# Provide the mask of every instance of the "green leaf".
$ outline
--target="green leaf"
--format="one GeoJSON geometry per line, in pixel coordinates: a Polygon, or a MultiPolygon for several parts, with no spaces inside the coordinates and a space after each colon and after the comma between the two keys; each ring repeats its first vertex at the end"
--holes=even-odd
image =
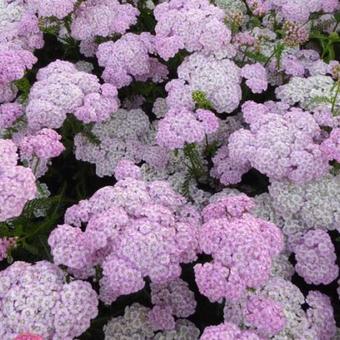
{"type": "Polygon", "coordinates": [[[334,17],[338,24],[340,21],[340,11],[336,11],[338,12],[335,12],[334,17]]]}
{"type": "Polygon", "coordinates": [[[245,54],[247,57],[261,63],[263,63],[267,62],[268,59],[269,58],[264,55],[258,52],[256,52],[246,51],[245,54]]]}
{"type": "Polygon", "coordinates": [[[15,84],[18,89],[21,93],[20,96],[20,100],[21,102],[25,102],[27,100],[31,86],[30,82],[29,81],[26,77],[24,77],[20,79],[16,81],[15,80],[15,84]]]}
{"type": "Polygon", "coordinates": [[[22,245],[25,250],[26,250],[33,255],[38,255],[39,253],[39,251],[37,247],[27,243],[28,242],[23,241],[22,245]]]}
{"type": "Polygon", "coordinates": [[[193,91],[192,94],[192,98],[195,103],[197,108],[200,109],[213,110],[213,106],[212,104],[207,98],[205,93],[201,91],[193,91]]]}

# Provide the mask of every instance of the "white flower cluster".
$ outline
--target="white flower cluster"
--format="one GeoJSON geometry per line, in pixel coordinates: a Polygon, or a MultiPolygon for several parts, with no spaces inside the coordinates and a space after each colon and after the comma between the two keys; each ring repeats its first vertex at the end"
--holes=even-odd
{"type": "MultiPolygon", "coordinates": [[[[277,98],[288,104],[292,106],[299,103],[300,107],[307,110],[310,110],[318,106],[322,103],[322,105],[331,105],[326,103],[326,97],[330,100],[335,97],[336,92],[336,88],[334,85],[334,81],[331,77],[322,75],[317,75],[306,78],[300,77],[294,77],[286,84],[281,86],[276,89],[276,94],[277,98]]],[[[340,98],[339,95],[336,101],[335,106],[336,107],[340,106],[340,98]]]]}
{"type": "Polygon", "coordinates": [[[155,334],[148,319],[148,314],[150,309],[135,302],[132,306],[126,306],[124,315],[112,319],[104,326],[105,340],[129,340],[133,339],[140,340],[198,340],[200,332],[190,321],[182,319],[176,320],[176,325],[174,330],[161,332],[155,334]]]}
{"type": "Polygon", "coordinates": [[[110,119],[102,123],[96,123],[93,127],[91,132],[97,141],[91,141],[89,136],[82,134],[75,135],[75,154],[77,159],[95,164],[97,175],[101,177],[106,176],[112,176],[115,168],[119,160],[124,159],[128,159],[137,163],[143,160],[151,164],[156,167],[161,167],[167,160],[167,155],[165,150],[153,143],[153,132],[152,127],[146,114],[140,109],[129,110],[121,109],[111,115],[110,119]]]}
{"type": "MultiPolygon", "coordinates": [[[[298,185],[287,182],[273,182],[269,188],[269,192],[272,199],[273,205],[277,213],[287,221],[295,220],[302,224],[301,228],[307,227],[308,229],[312,228],[316,228],[340,231],[340,175],[334,176],[328,175],[321,179],[302,185],[298,185]]],[[[289,225],[287,225],[286,229],[290,229],[289,225]]],[[[291,226],[295,223],[290,222],[291,226]]]]}
{"type": "Polygon", "coordinates": [[[261,295],[274,300],[282,304],[286,321],[285,328],[278,334],[271,338],[274,340],[297,339],[312,340],[318,339],[318,336],[315,330],[310,323],[305,312],[301,306],[305,303],[305,299],[299,288],[289,281],[277,277],[270,280],[267,284],[261,291],[261,295]]]}

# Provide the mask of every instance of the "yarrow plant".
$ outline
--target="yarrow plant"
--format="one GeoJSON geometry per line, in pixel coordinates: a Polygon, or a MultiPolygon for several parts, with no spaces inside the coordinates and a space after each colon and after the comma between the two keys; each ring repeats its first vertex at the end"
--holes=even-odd
{"type": "Polygon", "coordinates": [[[155,340],[336,340],[340,333],[339,243],[340,236],[340,4],[337,0],[0,0],[0,340],[128,340],[132,339],[155,340]]]}

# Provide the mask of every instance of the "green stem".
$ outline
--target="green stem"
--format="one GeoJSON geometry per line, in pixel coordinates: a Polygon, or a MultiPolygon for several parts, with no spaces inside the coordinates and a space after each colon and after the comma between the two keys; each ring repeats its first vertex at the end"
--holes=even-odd
{"type": "Polygon", "coordinates": [[[337,83],[337,87],[335,95],[332,100],[332,106],[331,111],[334,116],[335,116],[335,108],[337,100],[338,95],[340,91],[340,80],[338,80],[337,83]]]}
{"type": "Polygon", "coordinates": [[[189,169],[193,172],[194,177],[195,177],[197,181],[204,173],[204,168],[200,158],[200,156],[196,148],[196,144],[186,144],[184,148],[184,152],[185,156],[189,159],[191,166],[189,169]]]}

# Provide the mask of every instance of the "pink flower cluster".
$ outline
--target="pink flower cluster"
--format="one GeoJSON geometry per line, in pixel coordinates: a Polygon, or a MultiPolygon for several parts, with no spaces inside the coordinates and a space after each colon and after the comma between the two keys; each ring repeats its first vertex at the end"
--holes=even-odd
{"type": "Polygon", "coordinates": [[[231,33],[229,29],[223,22],[225,15],[223,11],[206,0],[171,0],[163,3],[156,6],[154,13],[157,23],[155,30],[156,34],[155,39],[155,46],[158,54],[165,60],[175,56],[179,50],[184,49],[190,52],[201,51],[208,54],[214,52],[220,52],[224,49],[228,49],[231,38],[231,33]]]}
{"type": "Polygon", "coordinates": [[[103,329],[106,340],[150,339],[221,340],[334,340],[337,336],[333,295],[339,282],[338,256],[334,240],[340,230],[340,70],[337,45],[339,36],[340,0],[0,0],[0,228],[0,258],[1,264],[0,279],[0,340],[68,340],[97,335],[98,327],[110,309],[116,313],[103,329]],[[41,261],[32,264],[16,260],[29,252],[35,260],[47,258],[50,250],[54,262],[41,261]],[[204,321],[202,315],[219,304],[223,309],[224,321],[218,325],[219,311],[204,321]],[[79,161],[90,163],[79,170],[79,161]]]}
{"type": "Polygon", "coordinates": [[[311,1],[301,0],[271,0],[273,7],[278,11],[280,15],[287,20],[300,23],[305,23],[308,19],[311,13],[322,11],[326,12],[331,12],[336,10],[339,6],[339,2],[336,0],[315,0],[311,1]]]}
{"type": "Polygon", "coordinates": [[[329,138],[322,142],[321,147],[322,150],[325,154],[329,160],[335,160],[340,163],[340,128],[334,128],[331,132],[329,138]]]}
{"type": "Polygon", "coordinates": [[[178,278],[165,284],[159,284],[151,283],[151,300],[154,305],[153,309],[149,313],[149,320],[154,330],[170,330],[175,328],[175,321],[174,316],[181,318],[186,318],[195,313],[196,306],[196,302],[194,294],[189,288],[187,283],[181,279],[178,278]]]}
{"type": "Polygon", "coordinates": [[[0,222],[19,216],[27,202],[35,198],[37,191],[35,182],[36,180],[31,169],[16,165],[18,157],[17,152],[17,148],[11,140],[6,140],[0,139],[0,222]]]}
{"type": "Polygon", "coordinates": [[[248,64],[243,67],[241,71],[241,76],[246,79],[246,85],[250,88],[253,93],[260,93],[267,90],[268,86],[268,83],[266,70],[261,64],[257,63],[253,64],[248,64]]]}
{"type": "Polygon", "coordinates": [[[131,33],[127,33],[118,40],[114,42],[110,41],[100,44],[96,54],[100,66],[105,67],[102,77],[106,82],[110,83],[119,88],[129,85],[133,81],[133,77],[137,80],[146,80],[149,78],[156,82],[160,82],[166,78],[168,74],[168,71],[165,65],[161,64],[156,58],[152,58],[148,55],[155,52],[153,37],[148,33],[143,33],[139,35],[131,33]]]}
{"type": "Polygon", "coordinates": [[[32,9],[33,2],[22,1],[18,0],[14,1],[2,0],[0,4],[0,45],[4,43],[12,43],[30,51],[36,48],[42,48],[44,44],[43,35],[39,28],[39,22],[34,9],[32,9]]]}
{"type": "Polygon", "coordinates": [[[31,0],[30,7],[31,5],[33,9],[37,11],[39,16],[42,17],[55,17],[59,19],[62,19],[72,12],[77,1],[78,0],[31,0]]]}
{"type": "Polygon", "coordinates": [[[261,338],[251,331],[246,330],[242,330],[234,324],[227,322],[223,322],[225,323],[215,326],[210,326],[205,328],[203,333],[200,338],[202,340],[224,340],[229,339],[250,340],[261,340],[261,338]]]}
{"type": "Polygon", "coordinates": [[[5,129],[10,127],[14,124],[17,119],[23,115],[23,106],[17,103],[5,103],[1,105],[0,106],[0,129],[5,129]]]}
{"type": "Polygon", "coordinates": [[[195,259],[198,245],[198,232],[199,214],[194,213],[192,217],[184,215],[187,209],[184,198],[172,190],[168,183],[159,181],[148,183],[132,178],[126,178],[118,181],[114,187],[105,187],[96,192],[89,200],[83,201],[67,210],[64,225],[60,225],[50,234],[49,243],[56,264],[65,265],[75,274],[82,277],[88,277],[95,265],[100,265],[103,269],[103,277],[100,282],[101,288],[100,298],[106,303],[110,303],[122,295],[134,293],[144,287],[144,277],[148,276],[152,282],[159,284],[178,278],[181,272],[180,263],[190,262],[195,259]],[[88,223],[85,232],[80,227],[81,223],[88,223]]]}
{"type": "Polygon", "coordinates": [[[45,261],[38,262],[34,265],[24,262],[17,261],[6,269],[0,272],[0,335],[2,339],[13,339],[27,332],[31,332],[45,339],[61,339],[70,340],[82,334],[90,325],[90,321],[97,316],[98,311],[97,307],[98,303],[97,295],[88,282],[78,281],[65,282],[65,274],[55,265],[45,261]]]}
{"type": "Polygon", "coordinates": [[[231,181],[235,178],[236,182],[240,180],[240,176],[229,175],[228,172],[233,171],[233,167],[247,170],[251,166],[255,168],[272,179],[277,180],[287,179],[297,183],[304,183],[321,177],[326,174],[329,169],[328,160],[322,150],[318,141],[320,136],[321,130],[318,124],[310,113],[297,108],[293,108],[284,114],[272,113],[265,105],[252,102],[246,102],[242,107],[245,121],[249,124],[249,129],[241,129],[235,132],[230,136],[228,146],[228,162],[224,161],[225,150],[222,158],[219,154],[215,158],[215,165],[218,169],[217,173],[227,180],[224,184],[236,183],[231,181]],[[226,165],[225,169],[220,167],[219,163],[221,158],[226,165]]]}
{"type": "Polygon", "coordinates": [[[232,60],[226,59],[220,59],[211,55],[209,56],[199,53],[194,53],[184,59],[183,63],[179,66],[177,71],[178,75],[178,79],[174,79],[167,83],[166,88],[168,93],[167,104],[170,108],[182,106],[192,109],[194,108],[194,102],[192,96],[193,92],[200,91],[204,93],[213,106],[215,110],[219,113],[225,112],[229,113],[235,110],[238,106],[242,96],[240,84],[241,80],[240,69],[232,60]]]}
{"type": "Polygon", "coordinates": [[[75,12],[75,16],[71,26],[71,33],[74,38],[80,40],[92,39],[97,36],[108,37],[116,33],[122,34],[126,32],[130,26],[136,23],[139,12],[135,7],[129,4],[122,4],[117,0],[87,0],[83,2],[75,12]]]}
{"type": "Polygon", "coordinates": [[[11,43],[0,43],[0,58],[1,62],[0,67],[0,86],[2,87],[11,82],[19,79],[23,77],[26,70],[31,68],[37,62],[37,58],[33,54],[31,51],[25,50],[19,46],[11,43]]]}
{"type": "Polygon", "coordinates": [[[247,288],[258,288],[265,284],[269,278],[273,257],[279,254],[283,247],[283,237],[281,231],[273,224],[254,217],[249,212],[254,206],[253,201],[245,195],[231,196],[221,197],[203,209],[204,225],[200,228],[199,239],[200,247],[203,252],[212,256],[213,261],[205,264],[198,264],[194,266],[196,282],[201,293],[205,295],[213,302],[219,301],[224,298],[234,301],[240,299],[245,292],[247,288]]]}
{"type": "Polygon", "coordinates": [[[317,291],[310,291],[307,296],[306,301],[309,306],[309,309],[307,309],[307,315],[308,319],[313,326],[313,328],[317,331],[317,335],[319,339],[333,339],[336,334],[336,324],[334,318],[334,314],[330,299],[329,297],[317,291]]]}
{"type": "Polygon", "coordinates": [[[294,247],[295,256],[297,263],[295,267],[297,273],[304,278],[305,281],[310,284],[329,284],[337,278],[339,274],[339,269],[336,263],[336,258],[335,249],[330,237],[324,230],[310,230],[303,236],[299,244],[294,247]]]}
{"type": "Polygon", "coordinates": [[[199,109],[195,112],[192,111],[184,107],[178,107],[169,110],[166,114],[165,118],[160,121],[157,130],[157,141],[159,145],[171,149],[183,148],[186,143],[190,144],[193,143],[199,143],[203,141],[206,135],[216,132],[219,126],[219,122],[217,117],[211,111],[199,109]]]}
{"type": "Polygon", "coordinates": [[[246,325],[257,330],[258,334],[260,334],[264,337],[271,337],[279,333],[285,326],[286,320],[284,315],[283,306],[279,303],[273,300],[254,295],[249,298],[246,304],[246,308],[243,312],[246,325]]]}
{"type": "Polygon", "coordinates": [[[64,148],[63,144],[60,142],[61,136],[55,131],[51,129],[44,128],[34,135],[30,135],[23,138],[19,146],[21,158],[25,159],[29,159],[33,157],[37,157],[44,160],[47,160],[51,158],[57,157],[63,152],[64,148]]]}
{"type": "Polygon", "coordinates": [[[44,127],[53,128],[57,128],[61,127],[68,113],[74,113],[75,116],[86,123],[93,122],[99,122],[108,119],[111,113],[118,109],[119,102],[117,98],[117,91],[115,87],[109,84],[100,85],[98,78],[94,75],[79,71],[76,68],[72,63],[64,61],[59,60],[50,63],[47,67],[40,69],[37,75],[37,80],[30,91],[29,100],[26,110],[26,114],[29,127],[33,129],[39,129],[44,127]]]}

